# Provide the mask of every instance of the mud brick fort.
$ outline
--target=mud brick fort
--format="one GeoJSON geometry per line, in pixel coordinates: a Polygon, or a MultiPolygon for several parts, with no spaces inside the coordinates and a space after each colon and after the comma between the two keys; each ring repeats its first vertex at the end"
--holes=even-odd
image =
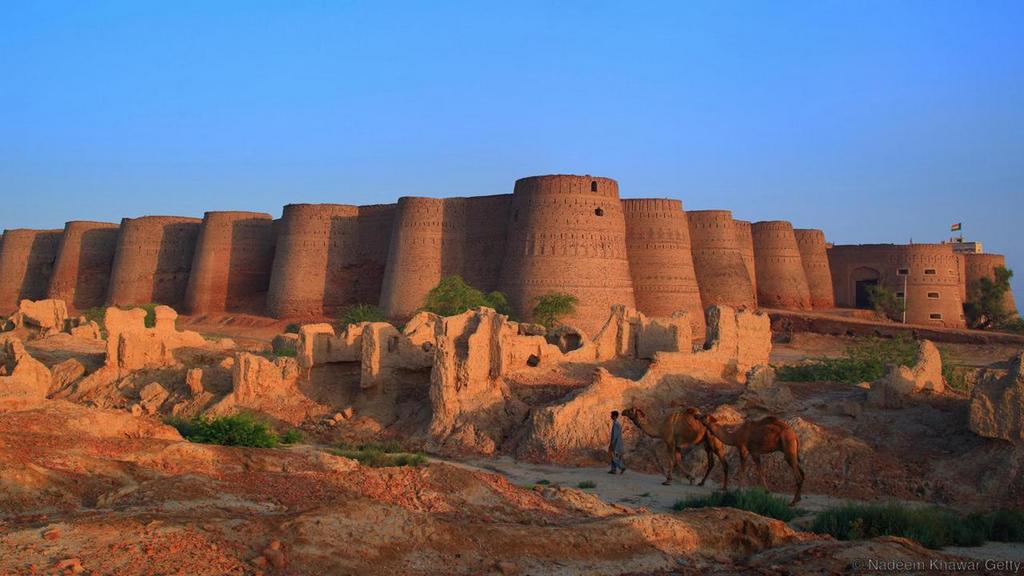
{"type": "Polygon", "coordinates": [[[734,219],[728,210],[685,211],[679,199],[620,199],[617,181],[605,177],[553,175],[519,179],[511,194],[461,198],[404,197],[387,205],[293,204],[285,206],[280,219],[254,212],[208,212],[203,219],[169,216],[125,217],[120,224],[72,221],[61,230],[7,229],[0,240],[0,314],[13,312],[21,299],[60,298],[74,309],[155,302],[181,308],[190,314],[246,313],[297,319],[330,316],[353,304],[378,304],[391,319],[409,318],[422,304],[426,293],[444,276],[459,274],[478,289],[503,292],[518,315],[527,320],[535,298],[553,291],[573,293],[580,301],[575,325],[592,332],[607,318],[610,305],[624,304],[656,317],[689,310],[695,334],[704,333],[704,308],[719,304],[736,307],[802,310],[867,307],[867,286],[882,285],[907,302],[907,323],[964,327],[963,302],[970,297],[970,285],[1006,263],[1000,254],[958,253],[951,244],[871,245],[830,246],[822,230],[796,229],[787,221],[746,222],[734,219]]]}

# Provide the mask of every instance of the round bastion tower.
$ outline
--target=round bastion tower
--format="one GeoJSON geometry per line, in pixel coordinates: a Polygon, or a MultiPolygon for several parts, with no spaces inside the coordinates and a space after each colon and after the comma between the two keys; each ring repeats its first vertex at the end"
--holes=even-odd
{"type": "Polygon", "coordinates": [[[20,299],[38,300],[46,297],[48,285],[57,255],[59,245],[63,230],[11,229],[4,231],[2,245],[0,245],[0,314],[8,314],[17,311],[20,299]]]}
{"type": "Polygon", "coordinates": [[[567,319],[567,323],[578,326],[593,337],[608,318],[611,306],[617,304],[636,307],[626,247],[626,228],[617,182],[609,178],[569,175],[547,175],[516,180],[508,225],[507,245],[500,289],[507,295],[512,308],[528,320],[537,298],[551,292],[563,292],[575,295],[579,301],[575,317],[567,319]]]}
{"type": "Polygon", "coordinates": [[[202,221],[196,218],[169,216],[146,216],[122,219],[115,256],[113,262],[107,300],[109,304],[118,306],[157,303],[177,308],[184,303],[196,242],[202,221]]]}
{"type": "Polygon", "coordinates": [[[811,295],[798,246],[791,223],[784,221],[761,221],[753,224],[751,228],[754,247],[758,300],[759,304],[764,307],[803,310],[811,310],[811,295]]]}
{"type": "Polygon", "coordinates": [[[103,305],[105,300],[118,238],[119,228],[117,224],[110,223],[79,221],[72,221],[66,223],[53,273],[49,283],[48,298],[65,300],[69,309],[82,310],[103,305]]]}
{"type": "MultiPolygon", "coordinates": [[[[965,265],[966,300],[970,302],[977,298],[978,284],[983,277],[994,281],[996,267],[1006,267],[1005,259],[1003,255],[991,253],[967,253],[962,255],[965,265]]],[[[1007,312],[1016,312],[1016,303],[1012,291],[1008,290],[1004,296],[1004,305],[1007,312]]]]}
{"type": "Polygon", "coordinates": [[[813,309],[826,309],[835,307],[832,279],[827,257],[825,237],[823,231],[816,229],[795,229],[794,233],[800,253],[803,267],[811,295],[813,309]]]}
{"type": "Polygon", "coordinates": [[[749,221],[737,220],[733,219],[733,224],[743,261],[748,273],[752,287],[755,293],[757,292],[756,271],[751,224],[749,221]]]}
{"type": "Polygon", "coordinates": [[[703,306],[725,305],[737,308],[753,308],[757,306],[757,301],[743,257],[730,210],[703,210],[687,212],[692,244],[692,254],[703,306]]]}
{"type": "Polygon", "coordinates": [[[688,222],[680,200],[669,199],[626,199],[621,201],[625,213],[627,248],[638,310],[650,316],[669,317],[680,310],[688,312],[694,338],[703,339],[705,331],[705,319],[692,259],[688,222]]]}
{"type": "Polygon", "coordinates": [[[353,284],[359,279],[350,266],[358,256],[358,206],[331,204],[289,204],[284,207],[276,241],[276,248],[267,297],[267,312],[275,318],[316,318],[337,313],[353,300],[353,284]]]}
{"type": "Polygon", "coordinates": [[[264,306],[274,257],[273,219],[269,214],[252,212],[217,211],[206,213],[198,239],[186,296],[186,310],[191,314],[217,313],[227,311],[261,311],[264,306]]]}

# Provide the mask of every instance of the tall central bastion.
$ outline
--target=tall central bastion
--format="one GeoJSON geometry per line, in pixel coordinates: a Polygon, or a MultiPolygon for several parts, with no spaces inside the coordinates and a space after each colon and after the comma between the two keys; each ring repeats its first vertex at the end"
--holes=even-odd
{"type": "Polygon", "coordinates": [[[865,306],[857,294],[868,282],[903,289],[887,279],[894,261],[913,281],[907,290],[908,319],[928,325],[963,326],[959,300],[971,295],[970,286],[1005,262],[1000,255],[955,253],[949,245],[881,248],[877,245],[831,247],[819,229],[797,229],[782,220],[751,222],[733,219],[730,210],[684,211],[682,201],[666,198],[620,198],[618,181],[585,175],[547,175],[517,179],[511,194],[451,198],[401,197],[395,205],[288,204],[280,216],[246,211],[210,211],[204,217],[150,216],[123,218],[120,224],[74,221],[54,230],[7,229],[0,239],[0,314],[11,314],[23,299],[60,298],[77,311],[104,305],[168,304],[190,315],[250,314],[300,320],[330,318],[357,304],[377,305],[392,321],[406,320],[422,307],[428,291],[446,276],[458,275],[483,292],[502,291],[518,319],[529,321],[538,298],[553,292],[573,294],[579,302],[575,316],[564,321],[593,335],[614,305],[627,305],[656,318],[687,312],[696,338],[705,334],[704,309],[715,304],[801,310],[865,306]],[[914,261],[923,249],[937,264],[914,261]],[[920,274],[923,293],[918,296],[915,282],[920,274]]]}

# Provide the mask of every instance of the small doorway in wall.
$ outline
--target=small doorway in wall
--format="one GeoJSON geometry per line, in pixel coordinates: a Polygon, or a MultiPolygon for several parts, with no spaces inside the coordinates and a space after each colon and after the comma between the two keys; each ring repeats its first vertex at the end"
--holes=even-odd
{"type": "Polygon", "coordinates": [[[854,286],[853,294],[854,298],[854,307],[861,309],[869,309],[873,308],[870,297],[869,288],[873,286],[878,286],[880,282],[880,274],[876,269],[865,267],[861,267],[853,270],[851,276],[854,286]]]}

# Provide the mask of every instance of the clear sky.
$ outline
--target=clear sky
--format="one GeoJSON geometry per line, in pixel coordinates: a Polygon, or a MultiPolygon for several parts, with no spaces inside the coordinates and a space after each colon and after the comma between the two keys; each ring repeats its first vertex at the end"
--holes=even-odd
{"type": "Polygon", "coordinates": [[[290,202],[384,203],[403,195],[449,196],[508,193],[517,177],[549,173],[587,173],[617,178],[623,196],[678,196],[689,209],[726,208],[742,219],[789,219],[798,227],[820,227],[832,243],[939,241],[949,236],[949,224],[962,220],[966,236],[1008,256],[1019,301],[1024,288],[1024,2],[865,1],[757,2],[208,2],[0,2],[0,227],[60,227],[69,219],[117,220],[147,214],[201,215],[206,210],[243,209],[278,214],[290,202]]]}

